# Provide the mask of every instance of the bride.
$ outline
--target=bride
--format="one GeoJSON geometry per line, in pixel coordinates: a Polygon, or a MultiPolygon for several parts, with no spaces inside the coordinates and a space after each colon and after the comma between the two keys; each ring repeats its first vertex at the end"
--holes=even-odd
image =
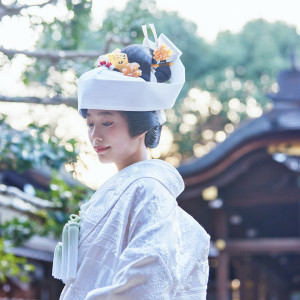
{"type": "Polygon", "coordinates": [[[181,53],[171,41],[162,34],[157,38],[154,26],[150,24],[156,42],[148,40],[146,26],[142,26],[145,37],[143,45],[133,44],[121,50],[98,57],[98,67],[82,75],[79,80],[78,87],[79,113],[86,119],[89,139],[102,163],[116,163],[118,173],[104,183],[87,203],[82,205],[78,216],[72,215],[63,232],[62,242],[56,247],[53,266],[53,276],[64,281],[65,285],[60,300],[141,299],[145,300],[180,299],[206,299],[206,293],[208,277],[208,260],[209,236],[197,222],[177,205],[176,198],[184,189],[183,180],[176,169],[162,160],[150,159],[148,149],[158,146],[162,125],[165,120],[164,110],[172,107],[184,83],[184,68],[180,60],[181,53]]]}

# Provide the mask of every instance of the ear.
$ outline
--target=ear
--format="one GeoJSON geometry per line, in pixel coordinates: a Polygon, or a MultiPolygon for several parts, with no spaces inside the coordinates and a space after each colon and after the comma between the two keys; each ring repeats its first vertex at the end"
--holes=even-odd
{"type": "Polygon", "coordinates": [[[148,131],[147,131],[145,132],[144,132],[134,137],[134,139],[143,139],[144,141],[145,137],[145,136],[148,131]]]}

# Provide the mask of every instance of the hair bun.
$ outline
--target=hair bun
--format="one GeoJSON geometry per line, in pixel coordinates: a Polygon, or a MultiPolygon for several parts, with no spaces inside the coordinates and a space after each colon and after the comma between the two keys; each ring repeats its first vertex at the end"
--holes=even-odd
{"type": "Polygon", "coordinates": [[[157,82],[161,83],[165,82],[169,80],[171,76],[171,71],[169,66],[160,66],[162,67],[158,67],[155,69],[155,73],[154,73],[157,80],[157,82]]]}
{"type": "Polygon", "coordinates": [[[155,148],[158,144],[159,143],[162,126],[163,125],[157,125],[148,130],[145,136],[145,143],[146,147],[151,148],[155,148]]]}

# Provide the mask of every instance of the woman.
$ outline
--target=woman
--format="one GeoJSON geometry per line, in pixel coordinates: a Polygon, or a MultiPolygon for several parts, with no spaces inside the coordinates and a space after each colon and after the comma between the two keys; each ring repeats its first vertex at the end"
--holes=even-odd
{"type": "Polygon", "coordinates": [[[80,218],[73,215],[64,229],[62,241],[56,249],[52,276],[63,280],[66,284],[60,298],[64,300],[75,299],[95,300],[106,299],[158,299],[205,299],[208,276],[208,257],[209,237],[203,228],[177,205],[176,198],[184,190],[184,183],[176,169],[164,161],[148,159],[148,148],[157,147],[164,118],[164,109],[172,107],[184,81],[184,69],[179,57],[181,53],[163,34],[157,39],[154,26],[150,25],[155,38],[155,43],[149,41],[145,26],[142,27],[145,35],[144,45],[130,45],[120,52],[114,52],[101,57],[98,61],[99,67],[82,75],[78,83],[79,112],[87,121],[89,138],[101,162],[106,163],[115,162],[119,172],[103,184],[88,202],[80,207],[80,218]],[[79,242],[77,235],[80,226],[79,242]]]}

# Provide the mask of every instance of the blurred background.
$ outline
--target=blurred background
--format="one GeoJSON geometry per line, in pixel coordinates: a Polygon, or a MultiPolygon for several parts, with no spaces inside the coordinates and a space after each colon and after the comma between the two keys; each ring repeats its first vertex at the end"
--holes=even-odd
{"type": "Polygon", "coordinates": [[[178,200],[180,206],[190,213],[211,234],[210,275],[207,300],[251,300],[300,299],[300,75],[298,69],[300,54],[300,3],[294,0],[278,1],[262,1],[214,0],[207,2],[187,0],[183,2],[178,0],[92,0],[31,0],[1,0],[0,5],[0,257],[0,299],[58,299],[63,285],[51,277],[53,249],[60,238],[62,228],[71,213],[77,213],[81,204],[108,178],[116,172],[114,165],[100,164],[87,138],[87,126],[77,112],[76,87],[78,76],[94,67],[98,56],[133,43],[143,43],[142,24],[154,23],[158,34],[165,33],[183,53],[182,60],[186,69],[186,83],[174,108],[168,111],[159,146],[151,151],[151,157],[163,159],[178,168],[185,181],[186,189],[178,200]]]}

